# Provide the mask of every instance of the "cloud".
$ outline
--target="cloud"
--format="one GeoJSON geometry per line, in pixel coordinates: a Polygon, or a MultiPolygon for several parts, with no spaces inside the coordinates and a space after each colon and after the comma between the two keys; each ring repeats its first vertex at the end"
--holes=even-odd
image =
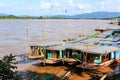
{"type": "Polygon", "coordinates": [[[74,6],[73,0],[68,0],[68,3],[70,6],[74,6]]]}
{"type": "Polygon", "coordinates": [[[2,8],[8,7],[11,5],[9,4],[0,3],[0,7],[4,7],[2,8]]]}
{"type": "Polygon", "coordinates": [[[40,15],[38,14],[45,15],[49,15],[68,14],[69,15],[78,14],[89,12],[104,11],[108,11],[112,12],[113,11],[120,12],[120,7],[119,9],[120,1],[120,0],[94,0],[96,1],[92,0],[84,0],[84,4],[83,1],[79,0],[39,0],[33,1],[35,0],[23,0],[17,1],[13,0],[11,3],[11,1],[7,1],[3,0],[3,3],[1,0],[0,5],[0,11],[3,13],[13,13],[24,14],[26,12],[27,8],[29,12],[34,15],[35,14],[40,15]]]}
{"type": "Polygon", "coordinates": [[[50,9],[52,4],[47,2],[42,1],[40,4],[40,7],[44,9],[50,9]]]}
{"type": "Polygon", "coordinates": [[[56,7],[60,7],[60,5],[61,4],[57,3],[52,4],[56,7]]]}
{"type": "Polygon", "coordinates": [[[89,4],[78,4],[78,8],[84,13],[92,12],[92,6],[89,4]]]}
{"type": "Polygon", "coordinates": [[[99,5],[100,5],[102,10],[107,11],[120,11],[119,4],[120,6],[120,0],[103,0],[105,1],[101,1],[99,5]]]}
{"type": "Polygon", "coordinates": [[[90,5],[88,4],[78,4],[78,7],[81,9],[89,9],[90,7],[90,5]]]}
{"type": "Polygon", "coordinates": [[[12,6],[9,4],[0,3],[0,13],[4,13],[7,9],[8,11],[8,7],[12,6]]]}

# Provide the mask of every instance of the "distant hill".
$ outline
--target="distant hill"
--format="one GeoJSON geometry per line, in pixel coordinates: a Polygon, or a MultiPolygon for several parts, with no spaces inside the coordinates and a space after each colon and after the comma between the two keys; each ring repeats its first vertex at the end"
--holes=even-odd
{"type": "Polygon", "coordinates": [[[74,15],[71,16],[59,15],[55,17],[62,18],[68,18],[79,19],[83,18],[94,19],[99,19],[112,18],[119,17],[120,16],[120,12],[95,12],[91,13],[87,13],[74,15]]]}
{"type": "Polygon", "coordinates": [[[102,18],[100,19],[105,18],[112,18],[119,17],[120,16],[120,12],[92,12],[94,13],[90,13],[80,14],[72,16],[72,18],[102,18]]]}
{"type": "MultiPolygon", "coordinates": [[[[113,18],[120,17],[120,12],[91,12],[93,13],[88,13],[73,15],[61,15],[47,16],[26,16],[28,15],[15,16],[16,17],[23,18],[27,18],[28,17],[32,19],[33,18],[37,19],[36,18],[40,19],[45,18],[55,18],[55,19],[59,18],[66,19],[64,18],[69,19],[67,18],[71,19],[69,18],[74,19],[83,19],[81,18],[90,19],[106,19],[113,18]]],[[[10,16],[10,15],[2,13],[0,13],[0,16],[10,16]]],[[[12,16],[14,16],[13,14],[12,16]]]]}

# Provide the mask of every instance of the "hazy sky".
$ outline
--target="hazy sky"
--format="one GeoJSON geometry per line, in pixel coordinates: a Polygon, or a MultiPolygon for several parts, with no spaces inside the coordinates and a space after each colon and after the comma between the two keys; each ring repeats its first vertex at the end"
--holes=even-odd
{"type": "Polygon", "coordinates": [[[89,12],[103,11],[116,12],[120,12],[120,0],[0,0],[0,13],[12,14],[17,15],[30,15],[34,16],[45,15],[63,15],[61,14],[70,15],[79,14],[89,12]]]}

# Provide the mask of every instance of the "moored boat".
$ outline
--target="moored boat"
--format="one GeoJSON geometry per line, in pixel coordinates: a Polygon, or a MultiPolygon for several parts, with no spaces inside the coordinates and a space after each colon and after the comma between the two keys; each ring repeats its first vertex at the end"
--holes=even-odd
{"type": "Polygon", "coordinates": [[[44,47],[40,46],[30,46],[30,54],[27,55],[26,58],[31,59],[38,59],[43,60],[44,58],[44,47]]]}
{"type": "Polygon", "coordinates": [[[53,64],[61,62],[63,57],[63,52],[64,54],[63,50],[60,49],[59,46],[54,46],[50,48],[46,48],[45,51],[45,58],[44,63],[51,64],[53,64]]]}
{"type": "Polygon", "coordinates": [[[78,67],[89,69],[92,69],[101,68],[105,67],[109,65],[115,61],[120,57],[119,54],[120,56],[120,48],[115,47],[111,46],[101,46],[98,45],[94,46],[76,46],[69,48],[72,50],[76,51],[80,51],[80,52],[82,56],[82,58],[80,60],[83,62],[75,67],[78,67]]]}

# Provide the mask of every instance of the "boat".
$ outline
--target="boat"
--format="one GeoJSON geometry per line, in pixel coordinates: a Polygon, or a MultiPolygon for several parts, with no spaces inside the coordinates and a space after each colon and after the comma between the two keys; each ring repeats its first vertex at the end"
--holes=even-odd
{"type": "Polygon", "coordinates": [[[75,66],[78,67],[88,69],[93,69],[102,68],[107,66],[111,64],[117,60],[118,58],[119,60],[120,55],[119,57],[120,53],[120,48],[115,47],[111,46],[102,46],[98,45],[94,46],[85,46],[81,45],[83,46],[79,45],[81,46],[75,46],[68,49],[71,49],[73,51],[77,51],[78,52],[79,51],[81,58],[79,60],[82,62],[78,65],[75,66]]]}
{"type": "Polygon", "coordinates": [[[70,63],[68,62],[76,62],[76,61],[72,56],[72,55],[67,52],[66,54],[67,49],[66,51],[66,49],[70,47],[81,43],[65,43],[67,44],[57,45],[59,46],[54,46],[50,48],[46,48],[45,50],[46,54],[45,52],[45,59],[46,57],[45,63],[54,64],[59,62],[63,62],[64,65],[64,62],[70,63]]]}
{"type": "Polygon", "coordinates": [[[115,18],[114,20],[113,18],[112,24],[119,25],[120,25],[120,18],[115,18]]]}
{"type": "Polygon", "coordinates": [[[43,60],[44,58],[44,47],[40,46],[30,46],[30,54],[27,55],[26,58],[31,59],[36,59],[43,60]]]}
{"type": "Polygon", "coordinates": [[[63,61],[70,65],[72,65],[78,62],[82,62],[80,61],[81,57],[81,53],[80,55],[79,52],[75,51],[70,50],[72,49],[66,49],[65,58],[64,56],[63,61]]]}
{"type": "Polygon", "coordinates": [[[63,57],[63,52],[64,54],[63,50],[59,49],[59,46],[54,46],[50,48],[46,48],[45,51],[45,58],[44,63],[51,64],[55,64],[61,62],[63,57]]]}

